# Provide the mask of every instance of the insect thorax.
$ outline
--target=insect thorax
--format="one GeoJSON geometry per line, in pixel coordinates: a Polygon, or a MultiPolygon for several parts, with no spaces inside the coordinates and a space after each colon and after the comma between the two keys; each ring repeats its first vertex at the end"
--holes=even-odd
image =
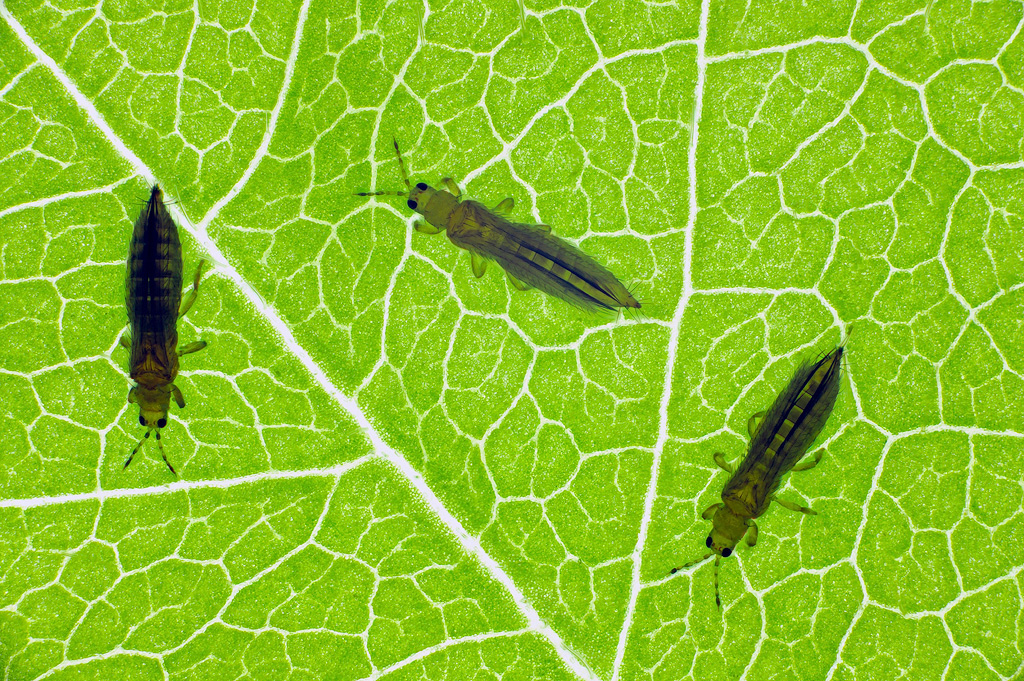
{"type": "Polygon", "coordinates": [[[757,518],[765,511],[770,503],[758,488],[760,484],[750,479],[747,484],[730,490],[723,493],[722,498],[728,508],[738,516],[746,518],[757,518]]]}
{"type": "Polygon", "coordinates": [[[134,401],[140,406],[140,410],[145,411],[160,411],[166,413],[169,409],[171,394],[170,383],[164,383],[157,385],[148,385],[141,383],[133,389],[134,401]]]}
{"type": "Polygon", "coordinates": [[[733,546],[741,539],[748,529],[747,521],[750,517],[738,513],[731,508],[728,503],[718,508],[713,518],[713,534],[718,534],[717,542],[724,546],[733,546]]]}
{"type": "Polygon", "coordinates": [[[426,205],[422,207],[422,213],[427,222],[434,226],[446,231],[455,217],[460,205],[458,198],[446,191],[441,190],[435,192],[430,198],[426,205]]]}
{"type": "Polygon", "coordinates": [[[131,378],[141,385],[153,388],[172,383],[177,376],[179,365],[176,344],[177,337],[174,333],[169,340],[157,338],[149,343],[139,343],[139,353],[133,353],[131,360],[130,374],[131,378]]]}
{"type": "Polygon", "coordinates": [[[495,215],[482,204],[474,201],[465,201],[460,203],[452,213],[448,228],[448,236],[453,243],[462,248],[469,248],[483,240],[497,244],[495,240],[501,238],[501,232],[495,229],[495,225],[501,218],[495,215]]]}

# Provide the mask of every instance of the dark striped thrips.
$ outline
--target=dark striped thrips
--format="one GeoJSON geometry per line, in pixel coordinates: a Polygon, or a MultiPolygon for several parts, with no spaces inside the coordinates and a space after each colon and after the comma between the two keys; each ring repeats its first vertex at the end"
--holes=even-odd
{"type": "Polygon", "coordinates": [[[716,556],[714,575],[716,602],[720,606],[718,587],[718,569],[720,558],[729,557],[740,540],[744,538],[749,547],[756,544],[758,529],[754,520],[766,512],[773,501],[788,509],[814,515],[812,509],[775,497],[783,476],[790,471],[810,470],[820,461],[823,451],[819,450],[813,460],[797,465],[826,423],[834,407],[840,386],[844,346],[840,345],[817,361],[802,364],[768,410],[753,415],[747,423],[751,439],[747,454],[734,471],[722,453],[714,453],[714,461],[731,475],[721,494],[722,501],[711,506],[702,513],[702,519],[712,519],[713,525],[705,545],[712,551],[701,558],[674,569],[673,573],[716,556]]]}
{"type": "Polygon", "coordinates": [[[119,343],[129,351],[129,376],[137,384],[129,390],[128,401],[140,405],[139,423],[148,429],[124,463],[125,469],[147,438],[154,432],[164,461],[173,474],[177,475],[163,451],[160,430],[166,427],[171,397],[181,409],[186,405],[181,392],[174,384],[179,368],[179,357],[200,350],[207,345],[201,339],[178,350],[177,322],[195,302],[204,261],[198,263],[190,295],[182,302],[182,250],[177,227],[164,205],[163,193],[158,185],[153,185],[150,196],[134,226],[130,242],[125,285],[125,300],[129,322],[129,332],[121,336],[119,343]]]}
{"type": "Polygon", "coordinates": [[[492,209],[476,201],[460,201],[461,191],[451,178],[443,178],[444,189],[436,189],[422,182],[412,185],[407,175],[398,145],[393,143],[407,191],[360,192],[357,196],[399,196],[405,198],[407,206],[422,216],[413,227],[421,233],[436,234],[445,231],[451,242],[470,253],[472,271],[476,277],[482,277],[489,262],[495,262],[504,270],[511,284],[518,290],[537,289],[589,311],[615,310],[622,308],[641,308],[640,304],[617,278],[606,268],[569,241],[553,235],[550,226],[511,222],[503,216],[511,212],[515,201],[508,197],[492,209]]]}

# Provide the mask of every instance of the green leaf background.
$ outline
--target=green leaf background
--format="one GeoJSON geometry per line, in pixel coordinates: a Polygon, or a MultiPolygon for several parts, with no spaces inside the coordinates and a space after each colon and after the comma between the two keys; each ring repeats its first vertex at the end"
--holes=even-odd
{"type": "Polygon", "coordinates": [[[519,6],[509,0],[353,1],[11,0],[0,8],[0,661],[3,679],[1014,679],[1024,672],[1024,333],[1024,11],[1019,0],[691,0],[665,4],[623,0],[578,5],[529,0],[521,30],[519,6]],[[401,187],[390,137],[401,141],[412,177],[435,183],[448,174],[488,204],[513,195],[519,220],[548,223],[625,276],[645,302],[642,318],[596,319],[538,293],[516,293],[494,269],[478,281],[447,239],[414,233],[402,202],[354,198],[353,191],[401,187]],[[781,493],[820,512],[809,518],[774,506],[762,520],[759,544],[721,565],[722,613],[715,610],[710,563],[670,576],[670,568],[700,556],[709,524],[698,517],[726,480],[711,453],[743,454],[748,416],[767,405],[800,360],[830,347],[850,328],[849,368],[817,469],[794,474],[781,493]],[[152,181],[164,184],[183,229],[187,271],[206,253],[214,265],[182,330],[183,343],[202,336],[210,347],[182,361],[186,410],[175,410],[164,443],[182,478],[174,482],[152,447],[123,472],[121,463],[141,433],[127,395],[122,289],[128,232],[152,181]]]}

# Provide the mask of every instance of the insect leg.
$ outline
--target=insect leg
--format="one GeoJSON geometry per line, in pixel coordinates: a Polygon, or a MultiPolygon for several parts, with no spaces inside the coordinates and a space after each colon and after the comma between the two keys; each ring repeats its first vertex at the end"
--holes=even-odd
{"type": "Polygon", "coordinates": [[[517,279],[510,274],[506,272],[508,278],[513,287],[520,291],[526,291],[533,287],[517,279]]]}
{"type": "Polygon", "coordinates": [[[823,449],[819,449],[812,461],[804,463],[795,466],[790,470],[795,471],[803,471],[812,469],[820,462],[823,456],[823,449]]]}
{"type": "Polygon", "coordinates": [[[127,399],[129,404],[135,404],[137,401],[137,387],[132,387],[129,391],[128,397],[127,399]]]}
{"type": "Polygon", "coordinates": [[[751,438],[755,436],[760,421],[765,415],[765,411],[759,411],[752,415],[748,421],[748,432],[751,438]]]}
{"type": "Polygon", "coordinates": [[[198,293],[198,288],[201,276],[202,269],[205,264],[205,260],[200,260],[195,273],[193,282],[193,286],[189,295],[182,303],[179,308],[178,318],[183,317],[196,300],[198,293]]]}
{"type": "Polygon", "coordinates": [[[493,209],[495,213],[503,215],[509,214],[512,212],[514,205],[514,197],[508,197],[497,204],[493,209]]]}
{"type": "Polygon", "coordinates": [[[702,519],[707,520],[711,518],[718,509],[724,507],[724,503],[716,503],[708,507],[702,514],[702,519]]]}
{"type": "Polygon", "coordinates": [[[122,347],[126,349],[131,350],[131,342],[130,337],[127,331],[121,334],[119,339],[119,343],[122,347]]]}
{"type": "Polygon", "coordinates": [[[179,408],[185,408],[185,402],[182,394],[180,390],[176,385],[172,384],[171,387],[172,395],[175,401],[179,408]]]}
{"type": "Polygon", "coordinates": [[[544,224],[535,224],[534,227],[543,231],[547,233],[551,233],[552,229],[550,225],[544,224]]]}
{"type": "Polygon", "coordinates": [[[414,229],[420,233],[429,234],[437,234],[441,232],[442,228],[433,225],[423,220],[417,220],[413,225],[414,229]]]}
{"type": "Polygon", "coordinates": [[[180,357],[204,349],[208,344],[205,340],[200,340],[189,344],[178,350],[178,356],[180,357]]]}
{"type": "Polygon", "coordinates": [[[817,515],[817,513],[808,507],[801,506],[798,504],[781,499],[773,495],[772,500],[787,509],[798,512],[811,515],[817,515]]]}
{"type": "Polygon", "coordinates": [[[745,543],[750,547],[755,546],[758,538],[758,527],[754,521],[751,518],[748,522],[749,528],[745,536],[745,543]]]}
{"type": "Polygon", "coordinates": [[[453,179],[449,177],[442,178],[442,183],[448,191],[452,194],[457,198],[461,196],[461,191],[457,184],[453,179]]]}
{"type": "Polygon", "coordinates": [[[724,454],[720,452],[716,452],[713,456],[714,460],[717,465],[728,473],[732,474],[734,471],[733,467],[724,459],[724,454]]]}
{"type": "Polygon", "coordinates": [[[474,252],[470,252],[471,260],[471,265],[473,273],[476,278],[479,278],[483,276],[487,268],[488,262],[484,257],[474,252]]]}

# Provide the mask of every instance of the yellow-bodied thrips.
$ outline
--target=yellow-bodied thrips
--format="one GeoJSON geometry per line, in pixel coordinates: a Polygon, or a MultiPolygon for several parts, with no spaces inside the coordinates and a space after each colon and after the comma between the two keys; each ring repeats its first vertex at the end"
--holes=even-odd
{"type": "Polygon", "coordinates": [[[177,227],[164,205],[162,189],[154,184],[149,198],[134,226],[130,242],[125,287],[125,299],[129,321],[130,337],[122,335],[119,343],[130,351],[129,374],[136,385],[129,390],[128,403],[138,403],[140,410],[139,423],[148,429],[123,465],[126,469],[147,438],[154,432],[164,461],[173,474],[178,475],[164,453],[159,430],[166,427],[170,400],[172,396],[180,409],[186,405],[182,393],[174,384],[179,368],[179,357],[202,349],[208,344],[200,339],[178,350],[177,321],[190,309],[196,299],[204,260],[198,264],[189,296],[182,302],[182,252],[177,227]]]}
{"type": "Polygon", "coordinates": [[[813,460],[797,465],[826,423],[834,407],[841,381],[841,364],[844,348],[841,344],[816,362],[806,362],[799,367],[787,386],[776,398],[767,412],[758,412],[748,420],[748,429],[751,439],[747,454],[734,472],[722,453],[715,453],[713,459],[718,466],[732,474],[721,494],[722,502],[714,504],[703,512],[702,519],[712,519],[713,526],[705,544],[711,551],[699,559],[673,569],[672,573],[699,564],[715,555],[714,584],[716,605],[721,608],[718,584],[718,570],[721,558],[730,556],[742,538],[752,548],[757,540],[758,528],[754,520],[764,514],[773,501],[790,510],[816,516],[815,510],[775,497],[783,476],[790,471],[804,471],[815,467],[822,458],[823,450],[819,449],[813,460]]]}
{"type": "Polygon", "coordinates": [[[443,178],[442,183],[446,189],[435,189],[422,182],[411,185],[396,140],[394,145],[401,173],[409,191],[383,191],[361,192],[356,196],[398,196],[407,198],[407,206],[424,217],[413,225],[416,230],[427,235],[445,232],[452,243],[470,253],[472,271],[476,277],[482,277],[490,260],[503,268],[513,287],[522,291],[532,287],[590,311],[642,307],[610,271],[570,242],[551,234],[550,226],[511,222],[503,216],[511,212],[515,201],[507,197],[491,210],[477,201],[460,200],[461,191],[451,178],[443,178]]]}

